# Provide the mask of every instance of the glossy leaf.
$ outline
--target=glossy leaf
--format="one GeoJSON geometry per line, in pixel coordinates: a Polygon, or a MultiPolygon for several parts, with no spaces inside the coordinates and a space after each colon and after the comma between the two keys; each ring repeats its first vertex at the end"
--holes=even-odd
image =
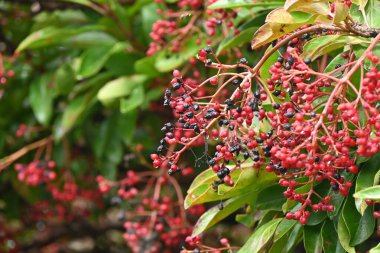
{"type": "Polygon", "coordinates": [[[360,220],[358,227],[355,233],[351,236],[350,245],[358,245],[364,242],[373,235],[373,234],[375,230],[375,219],[373,215],[374,207],[372,206],[368,208],[367,208],[364,213],[360,220]]]}
{"type": "MultiPolygon", "coordinates": [[[[277,51],[271,55],[265,62],[260,69],[260,74],[262,82],[263,82],[267,85],[265,87],[269,86],[266,80],[271,78],[270,70],[271,66],[277,62],[278,58],[279,57],[281,56],[279,52],[277,51]]],[[[266,52],[267,52],[273,47],[269,46],[266,52]]],[[[278,98],[276,96],[275,98],[276,102],[279,102],[278,98]]]]}
{"type": "Polygon", "coordinates": [[[282,220],[277,227],[277,228],[274,234],[274,239],[273,237],[274,242],[278,241],[291,231],[295,225],[296,225],[298,221],[294,220],[292,220],[282,219],[282,220]]]}
{"type": "Polygon", "coordinates": [[[51,75],[46,74],[36,79],[31,85],[30,88],[30,93],[29,97],[32,108],[37,120],[42,124],[47,125],[51,118],[53,111],[53,96],[54,92],[51,81],[51,75]]]}
{"type": "Polygon", "coordinates": [[[97,46],[110,46],[116,43],[117,43],[117,41],[114,37],[107,33],[103,31],[88,31],[90,32],[85,32],[68,38],[62,42],[63,45],[68,46],[75,48],[87,48],[97,46]]]}
{"type": "Polygon", "coordinates": [[[327,0],[319,0],[321,1],[315,0],[286,0],[284,7],[287,11],[300,11],[312,14],[325,15],[331,14],[330,13],[330,8],[327,0]]]}
{"type": "Polygon", "coordinates": [[[183,49],[180,54],[176,54],[171,52],[170,53],[166,51],[162,51],[158,53],[157,58],[155,62],[155,67],[158,71],[163,72],[167,72],[172,70],[178,67],[192,57],[195,56],[199,49],[199,45],[196,42],[197,38],[195,37],[190,38],[185,44],[183,49]]]}
{"type": "Polygon", "coordinates": [[[241,249],[237,252],[240,253],[254,253],[261,252],[261,251],[271,239],[273,236],[279,224],[282,220],[282,218],[278,218],[272,220],[268,222],[256,229],[256,230],[251,236],[241,249]]]}
{"type": "Polygon", "coordinates": [[[249,0],[220,0],[208,6],[209,9],[218,9],[237,8],[244,7],[263,6],[277,6],[282,4],[282,2],[278,1],[266,1],[264,2],[258,1],[253,2],[249,0]]]}
{"type": "Polygon", "coordinates": [[[370,250],[369,253],[380,253],[380,242],[379,244],[370,250]]]}
{"type": "Polygon", "coordinates": [[[354,208],[355,204],[354,199],[350,195],[346,200],[339,218],[338,227],[338,234],[343,247],[349,252],[354,252],[353,246],[355,246],[363,242],[367,239],[373,234],[375,226],[375,220],[373,216],[373,207],[367,209],[362,217],[354,208]]]}
{"type": "Polygon", "coordinates": [[[97,95],[98,99],[104,104],[108,104],[112,103],[115,99],[123,97],[130,95],[135,88],[138,87],[142,86],[147,79],[144,75],[131,75],[133,76],[128,76],[120,77],[105,84],[99,91],[97,95]]]}
{"type": "Polygon", "coordinates": [[[326,220],[322,227],[321,234],[322,238],[323,252],[326,253],[344,253],[345,251],[343,247],[341,245],[338,238],[337,232],[332,221],[326,220]]]}
{"type": "MultiPolygon", "coordinates": [[[[84,95],[79,96],[70,101],[65,109],[61,119],[55,122],[54,131],[54,135],[56,140],[60,139],[76,125],[78,124],[80,119],[84,114],[87,111],[95,104],[96,100],[96,88],[93,92],[89,92],[84,95]]],[[[103,73],[105,74],[99,75],[88,81],[87,80],[87,85],[92,86],[98,86],[103,83],[108,81],[112,77],[107,73],[103,73]]]]}
{"type": "MultiPolygon", "coordinates": [[[[380,158],[380,154],[376,154],[378,155],[373,156],[370,160],[362,165],[361,164],[361,169],[357,177],[356,183],[355,192],[361,191],[361,190],[374,185],[375,184],[374,179],[375,181],[376,175],[380,170],[379,160],[380,158]]],[[[355,199],[355,205],[357,210],[358,210],[362,215],[367,207],[367,205],[363,199],[355,199]]]]}
{"type": "Polygon", "coordinates": [[[360,191],[355,193],[354,196],[355,198],[366,199],[376,200],[380,200],[380,185],[376,185],[378,186],[369,187],[364,189],[360,191]]]}
{"type": "Polygon", "coordinates": [[[215,173],[210,168],[197,176],[187,192],[188,193],[185,199],[185,208],[188,208],[193,205],[202,203],[231,198],[247,191],[259,191],[268,186],[268,184],[275,181],[276,177],[272,173],[268,173],[264,171],[260,171],[252,168],[252,164],[248,163],[241,165],[242,169],[236,169],[231,173],[231,177],[236,179],[234,187],[223,185],[219,186],[218,192],[215,192],[212,186],[213,181],[218,179],[215,173]]]}
{"type": "Polygon", "coordinates": [[[135,70],[137,74],[143,74],[150,77],[155,77],[159,75],[161,73],[156,69],[155,64],[157,57],[158,53],[154,55],[149,57],[145,57],[140,59],[135,62],[134,67],[135,70]]]}
{"type": "Polygon", "coordinates": [[[366,17],[365,24],[366,22],[368,26],[374,28],[380,28],[380,2],[376,0],[369,0],[365,8],[366,17]]]}
{"type": "Polygon", "coordinates": [[[273,185],[261,191],[258,196],[255,207],[256,208],[260,210],[275,210],[280,211],[282,210],[282,206],[286,200],[284,196],[283,195],[284,187],[283,187],[279,185],[273,185]]]}
{"type": "Polygon", "coordinates": [[[99,26],[85,26],[78,28],[64,28],[64,29],[56,27],[47,27],[31,34],[20,43],[17,49],[17,52],[20,52],[26,49],[30,49],[44,47],[60,43],[69,38],[73,36],[78,34],[103,29],[99,26]]]}
{"type": "Polygon", "coordinates": [[[250,228],[254,225],[255,221],[254,216],[253,218],[253,214],[247,213],[249,214],[237,214],[235,218],[236,221],[244,225],[249,228],[250,228]]]}
{"type": "Polygon", "coordinates": [[[345,20],[346,20],[347,17],[349,13],[349,7],[343,2],[338,2],[340,1],[336,2],[335,3],[335,10],[336,10],[334,14],[333,21],[334,24],[338,24],[345,20]]]}
{"type": "Polygon", "coordinates": [[[294,252],[295,250],[295,249],[302,239],[303,233],[303,227],[298,221],[293,228],[293,229],[289,235],[286,246],[284,248],[282,251],[282,253],[294,252]]]}
{"type": "Polygon", "coordinates": [[[134,110],[143,104],[145,98],[144,89],[142,85],[138,85],[133,88],[129,97],[121,100],[120,103],[120,111],[123,113],[127,113],[133,110],[134,110]]]}
{"type": "Polygon", "coordinates": [[[231,36],[225,39],[220,43],[216,52],[217,56],[218,55],[223,51],[234,47],[240,46],[250,41],[252,37],[252,34],[254,34],[258,28],[256,27],[251,27],[244,30],[238,35],[231,36]]]}
{"type": "Polygon", "coordinates": [[[219,205],[217,205],[211,208],[200,217],[197,222],[194,226],[192,236],[195,236],[203,232],[211,227],[231,214],[239,209],[247,202],[248,198],[247,194],[244,194],[239,196],[232,198],[228,200],[223,203],[223,209],[219,210],[219,205]]]}
{"type": "MultiPolygon", "coordinates": [[[[336,55],[330,62],[329,62],[324,71],[325,73],[329,73],[335,70],[335,68],[338,64],[343,65],[348,61],[342,57],[342,55],[343,53],[336,55]]],[[[341,74],[340,70],[339,72],[335,71],[335,76],[340,76],[341,74]]]]}
{"type": "Polygon", "coordinates": [[[63,65],[59,68],[57,70],[54,75],[53,79],[54,85],[54,94],[55,96],[64,94],[68,94],[72,89],[75,83],[75,77],[73,69],[69,65],[65,64],[67,65],[63,65]]]}
{"type": "Polygon", "coordinates": [[[359,10],[363,10],[364,11],[366,6],[368,2],[368,0],[353,0],[352,2],[357,5],[359,6],[359,10]]]}
{"type": "Polygon", "coordinates": [[[351,36],[333,35],[327,35],[325,36],[318,37],[311,40],[305,44],[303,53],[301,55],[302,58],[310,58],[313,60],[317,58],[322,55],[327,54],[332,51],[342,47],[348,44],[354,45],[355,44],[359,44],[368,43],[368,41],[355,37],[351,36]]]}
{"type": "Polygon", "coordinates": [[[93,47],[86,50],[81,56],[81,60],[79,68],[77,72],[77,78],[80,79],[86,78],[95,74],[100,71],[112,54],[119,51],[124,50],[129,46],[123,43],[119,43],[114,45],[109,46],[97,47],[93,47]]]}
{"type": "Polygon", "coordinates": [[[89,0],[60,0],[63,1],[70,2],[79,4],[90,7],[92,4],[93,3],[89,0]]]}
{"type": "MultiPolygon", "coordinates": [[[[345,208],[347,203],[347,201],[343,208],[343,211],[339,218],[338,225],[338,233],[339,241],[344,249],[349,253],[355,253],[355,249],[354,248],[350,246],[350,241],[351,235],[350,226],[352,225],[347,223],[351,221],[350,220],[346,220],[344,212],[345,212],[345,208]]],[[[353,223],[352,226],[355,226],[353,223]]]]}
{"type": "Polygon", "coordinates": [[[321,232],[322,224],[318,224],[320,225],[312,226],[304,226],[303,234],[304,246],[306,253],[322,253],[322,243],[321,232]]]}
{"type": "Polygon", "coordinates": [[[289,33],[306,24],[312,23],[316,16],[301,12],[295,12],[291,13],[282,8],[278,8],[269,13],[266,20],[266,23],[257,30],[255,34],[251,43],[252,48],[255,49],[276,39],[288,33],[289,33]]]}

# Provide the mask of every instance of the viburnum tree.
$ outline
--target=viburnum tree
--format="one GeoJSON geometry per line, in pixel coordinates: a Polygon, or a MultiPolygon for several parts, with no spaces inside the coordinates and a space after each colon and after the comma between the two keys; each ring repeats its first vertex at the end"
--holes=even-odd
{"type": "Polygon", "coordinates": [[[266,0],[253,1],[247,0],[102,0],[10,1],[0,1],[0,54],[0,109],[2,113],[0,139],[0,252],[215,252],[308,252],[379,252],[380,148],[380,2],[375,0],[336,1],[266,0]]]}
{"type": "MultiPolygon", "coordinates": [[[[379,4],[374,2],[359,2],[353,5],[352,1],[286,1],[283,7],[275,9],[267,15],[264,25],[257,29],[251,43],[253,50],[268,45],[260,58],[246,57],[223,63],[211,40],[209,46],[199,50],[196,58],[211,70],[206,79],[193,80],[190,73],[174,70],[171,85],[165,92],[164,105],[173,110],[175,121],[167,122],[162,129],[165,137],[151,157],[156,168],[166,168],[170,176],[181,171],[181,157],[194,146],[204,143],[206,147],[204,156],[210,168],[197,176],[189,190],[185,202],[186,207],[205,202],[229,199],[217,211],[214,207],[199,218],[192,235],[185,240],[191,248],[199,247],[200,251],[209,252],[199,240],[199,235],[220,220],[245,206],[245,214],[237,216],[243,223],[255,224],[254,217],[260,209],[282,211],[261,216],[270,221],[261,223],[239,252],[289,252],[303,236],[306,252],[317,252],[323,248],[324,252],[355,252],[355,246],[366,244],[366,250],[370,250],[370,244],[365,242],[374,232],[375,220],[380,214],[372,208],[379,198],[378,187],[362,189],[379,183],[378,155],[380,148],[380,78],[378,45],[380,38],[379,19],[375,17],[379,4]],[[209,143],[216,143],[215,152],[208,152],[209,143]],[[297,237],[294,242],[289,240],[292,236],[297,237]]],[[[210,7],[234,8],[250,5],[244,1],[240,2],[219,1],[210,7]]]]}

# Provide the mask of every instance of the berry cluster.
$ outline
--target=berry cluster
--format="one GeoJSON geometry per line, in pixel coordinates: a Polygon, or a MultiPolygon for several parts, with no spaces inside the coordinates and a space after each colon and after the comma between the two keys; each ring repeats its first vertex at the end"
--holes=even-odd
{"type": "Polygon", "coordinates": [[[15,165],[15,169],[18,173],[18,180],[27,184],[31,186],[36,186],[53,180],[56,178],[56,174],[53,170],[55,167],[55,162],[53,161],[46,161],[42,160],[40,161],[35,161],[28,164],[17,164],[15,165]]]}
{"type": "MultiPolygon", "coordinates": [[[[169,48],[171,52],[179,52],[183,46],[193,34],[197,33],[197,43],[200,44],[202,40],[206,39],[209,45],[213,42],[206,37],[211,36],[216,36],[218,29],[223,36],[224,37],[228,37],[232,33],[236,35],[239,32],[234,25],[233,21],[238,14],[234,11],[228,11],[225,9],[207,9],[207,11],[203,11],[204,8],[216,2],[216,0],[209,0],[205,1],[201,0],[182,0],[177,2],[178,9],[172,10],[170,8],[166,8],[166,10],[158,10],[158,14],[168,19],[156,21],[153,25],[150,35],[152,41],[146,54],[149,56],[164,48],[169,48]],[[188,17],[191,19],[183,26],[183,17],[188,17]],[[199,27],[203,27],[203,23],[206,28],[205,34],[200,32],[199,27]]],[[[162,0],[155,1],[161,4],[165,4],[162,0]]]]}
{"type": "MultiPolygon", "coordinates": [[[[0,52],[0,86],[4,86],[9,82],[7,81],[15,76],[15,71],[12,69],[10,69],[6,70],[5,66],[8,66],[3,64],[5,64],[13,61],[15,59],[12,59],[4,58],[2,54],[0,52]]],[[[4,91],[2,88],[0,91],[0,97],[3,95],[4,91]]]]}
{"type": "Polygon", "coordinates": [[[199,60],[205,63],[205,66],[217,70],[217,74],[200,83],[192,83],[187,81],[178,70],[173,71],[172,89],[166,90],[164,105],[172,108],[177,119],[175,123],[166,123],[162,130],[166,136],[157,149],[157,153],[151,156],[155,167],[167,167],[169,175],[179,171],[177,164],[181,155],[196,144],[207,139],[220,141],[216,148],[217,152],[212,156],[209,162],[219,179],[212,184],[215,189],[221,184],[234,185],[228,174],[235,169],[239,169],[239,165],[249,159],[254,161],[254,168],[265,167],[268,172],[274,172],[280,179],[279,184],[287,188],[283,196],[301,203],[300,209],[296,213],[287,213],[286,218],[299,220],[302,224],[306,223],[311,211],[334,211],[334,206],[330,204],[331,196],[319,196],[314,187],[317,183],[325,180],[330,183],[333,192],[346,196],[352,183],[346,179],[348,173],[358,174],[356,163],[357,156],[371,156],[380,150],[379,111],[377,104],[380,100],[379,94],[380,76],[377,69],[378,57],[371,52],[377,41],[373,42],[363,55],[358,58],[352,53],[341,54],[348,63],[336,66],[330,73],[324,73],[325,66],[315,69],[311,59],[301,59],[303,45],[314,36],[328,36],[328,34],[316,32],[312,34],[306,32],[298,37],[283,37],[273,44],[277,48],[285,45],[284,52],[269,69],[270,78],[263,80],[259,73],[259,68],[269,56],[263,58],[255,67],[251,68],[245,58],[240,59],[238,63],[233,65],[222,64],[210,48],[200,49],[198,56],[199,60]],[[374,65],[365,75],[359,87],[350,82],[350,78],[359,68],[365,72],[362,64],[368,58],[374,65]],[[310,190],[305,193],[298,193],[295,189],[306,184],[310,184],[310,190]],[[206,94],[197,97],[197,91],[206,87],[206,94]],[[169,153],[171,145],[178,145],[181,149],[169,153]],[[236,165],[230,169],[225,166],[231,162],[236,165]],[[316,197],[320,201],[311,201],[312,196],[316,197]],[[173,134],[179,132],[183,135],[173,134]]]}
{"type": "MultiPolygon", "coordinates": [[[[178,250],[182,242],[191,232],[190,228],[183,209],[183,199],[180,187],[176,181],[164,174],[148,171],[138,173],[132,170],[128,170],[125,177],[118,181],[110,181],[102,176],[98,176],[97,179],[100,191],[104,194],[111,192],[113,188],[117,189],[118,197],[113,197],[111,201],[115,204],[121,204],[123,200],[128,200],[126,205],[121,205],[125,208],[121,212],[120,218],[124,221],[125,232],[123,236],[129,247],[135,252],[172,252],[172,250],[178,250]],[[162,193],[172,191],[171,186],[175,189],[178,200],[162,193]]],[[[196,206],[190,210],[192,214],[198,216],[204,212],[204,206],[196,206]]],[[[189,174],[193,168],[187,168],[182,170],[189,174]]]]}
{"type": "Polygon", "coordinates": [[[24,135],[28,130],[28,126],[25,124],[20,124],[16,132],[16,136],[20,138],[20,137],[24,136],[24,135]]]}
{"type": "Polygon", "coordinates": [[[193,253],[208,252],[219,253],[226,252],[226,250],[229,252],[233,252],[233,247],[231,247],[229,240],[226,238],[221,238],[219,241],[221,247],[217,247],[217,248],[206,246],[202,244],[201,237],[198,235],[193,237],[189,236],[188,236],[185,241],[188,246],[187,248],[191,248],[191,250],[187,249],[183,249],[180,253],[193,253]]]}

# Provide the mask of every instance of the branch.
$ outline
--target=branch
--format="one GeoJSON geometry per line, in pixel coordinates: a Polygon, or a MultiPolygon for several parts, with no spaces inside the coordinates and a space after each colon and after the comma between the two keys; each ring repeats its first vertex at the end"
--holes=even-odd
{"type": "Polygon", "coordinates": [[[2,170],[11,164],[15,161],[23,156],[32,150],[36,149],[45,145],[52,141],[52,136],[50,136],[30,144],[24,147],[10,155],[0,159],[0,171],[2,170]]]}
{"type": "Polygon", "coordinates": [[[372,28],[368,27],[365,25],[355,21],[349,23],[349,29],[353,32],[363,37],[376,37],[380,32],[380,28],[372,28]]]}

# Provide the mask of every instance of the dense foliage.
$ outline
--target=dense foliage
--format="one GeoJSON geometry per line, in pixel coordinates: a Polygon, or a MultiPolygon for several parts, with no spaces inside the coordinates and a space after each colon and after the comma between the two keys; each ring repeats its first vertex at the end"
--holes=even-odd
{"type": "Polygon", "coordinates": [[[375,0],[300,1],[196,0],[96,0],[10,1],[0,0],[0,100],[2,116],[0,120],[0,252],[272,252],[327,252],[380,252],[379,234],[380,168],[380,2],[375,0]]]}

